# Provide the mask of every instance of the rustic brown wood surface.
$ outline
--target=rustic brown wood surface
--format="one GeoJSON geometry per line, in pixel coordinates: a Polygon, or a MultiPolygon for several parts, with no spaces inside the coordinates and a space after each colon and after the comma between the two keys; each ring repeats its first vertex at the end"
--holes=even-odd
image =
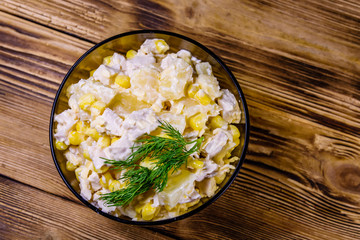
{"type": "Polygon", "coordinates": [[[248,0],[166,1],[154,0],[150,1],[40,0],[1,0],[0,8],[0,239],[360,239],[360,2],[353,0],[306,0],[298,1],[280,0],[258,1],[248,0]],[[54,166],[48,144],[48,128],[51,105],[57,89],[68,69],[85,51],[98,42],[119,33],[139,29],[158,29],[176,32],[197,40],[218,54],[232,70],[245,93],[251,118],[251,136],[246,161],[234,183],[222,197],[206,209],[187,219],[161,226],[145,227],[130,226],[110,220],[93,212],[76,199],[63,183],[54,166]]]}

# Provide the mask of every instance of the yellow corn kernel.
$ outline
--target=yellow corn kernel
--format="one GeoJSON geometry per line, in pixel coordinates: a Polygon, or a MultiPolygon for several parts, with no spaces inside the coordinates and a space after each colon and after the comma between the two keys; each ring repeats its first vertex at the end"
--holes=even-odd
{"type": "Polygon", "coordinates": [[[134,208],[136,212],[137,213],[140,215],[141,215],[142,210],[144,206],[144,204],[140,204],[140,203],[136,205],[135,206],[134,208]]]}
{"type": "Polygon", "coordinates": [[[196,159],[188,161],[188,166],[192,167],[194,169],[202,169],[203,165],[204,167],[204,162],[196,159]]]}
{"type": "Polygon", "coordinates": [[[236,140],[234,139],[239,139],[240,135],[240,131],[239,130],[236,126],[232,125],[229,125],[231,133],[232,133],[234,141],[236,140]]]}
{"type": "Polygon", "coordinates": [[[203,129],[205,127],[206,121],[207,120],[205,114],[201,113],[198,113],[190,118],[189,121],[190,127],[197,131],[199,131],[203,129]]]}
{"type": "Polygon", "coordinates": [[[111,61],[111,57],[113,56],[106,56],[108,57],[104,57],[103,62],[104,63],[102,64],[109,65],[111,61]]]}
{"type": "Polygon", "coordinates": [[[130,83],[130,77],[125,75],[119,74],[115,77],[115,84],[117,84],[119,86],[123,88],[130,88],[131,84],[130,83]]]}
{"type": "Polygon", "coordinates": [[[69,171],[73,171],[78,167],[69,161],[67,161],[66,164],[66,169],[69,171]]]}
{"type": "Polygon", "coordinates": [[[210,124],[213,129],[218,128],[220,128],[226,124],[226,121],[220,116],[216,116],[214,117],[210,120],[210,124]]]}
{"type": "Polygon", "coordinates": [[[91,160],[90,156],[88,151],[84,149],[83,152],[83,157],[88,160],[91,160]]]}
{"type": "Polygon", "coordinates": [[[127,59],[131,59],[135,57],[137,54],[138,53],[134,50],[129,50],[128,52],[127,50],[126,57],[127,59]]]}
{"type": "Polygon", "coordinates": [[[194,98],[198,100],[202,105],[206,105],[210,104],[212,100],[211,99],[201,88],[195,95],[194,98]]]}
{"type": "Polygon", "coordinates": [[[65,150],[68,148],[68,144],[67,146],[64,142],[59,141],[56,141],[55,144],[56,149],[61,150],[65,150]]]}
{"type": "Polygon", "coordinates": [[[125,184],[124,184],[117,180],[113,180],[109,185],[109,190],[112,192],[119,190],[125,187],[125,184]]]}
{"type": "Polygon", "coordinates": [[[146,167],[150,169],[153,169],[155,166],[156,160],[149,157],[145,157],[140,163],[141,166],[146,167]]]}
{"type": "Polygon", "coordinates": [[[149,221],[150,220],[153,218],[154,218],[156,211],[157,210],[155,206],[154,208],[151,203],[146,203],[142,209],[142,212],[141,210],[143,220],[149,221]]]}
{"type": "Polygon", "coordinates": [[[96,70],[96,69],[92,70],[90,72],[90,77],[93,76],[93,75],[96,70]]]}
{"type": "Polygon", "coordinates": [[[80,181],[79,178],[81,172],[83,168],[84,167],[78,167],[77,169],[76,167],[75,174],[76,178],[79,182],[80,181]]]}
{"type": "Polygon", "coordinates": [[[98,101],[94,102],[91,106],[90,111],[91,109],[92,114],[97,115],[98,115],[102,114],[106,107],[106,104],[104,102],[100,101],[98,101]]]}
{"type": "Polygon", "coordinates": [[[68,137],[70,144],[75,145],[79,145],[84,139],[83,135],[80,133],[76,131],[71,131],[68,136],[68,137]]]}
{"type": "Polygon", "coordinates": [[[110,167],[106,165],[102,165],[104,166],[100,167],[100,169],[98,169],[94,168],[95,172],[100,173],[105,173],[109,168],[110,167]]]}
{"type": "Polygon", "coordinates": [[[225,178],[226,177],[226,173],[222,173],[222,174],[219,175],[219,174],[214,177],[215,180],[217,184],[221,184],[225,178]]]}
{"type": "Polygon", "coordinates": [[[239,145],[240,143],[240,139],[238,138],[237,137],[234,141],[235,145],[235,147],[239,145]]]}
{"type": "Polygon", "coordinates": [[[111,140],[111,144],[112,144],[121,138],[117,137],[113,137],[111,140]]]}
{"type": "Polygon", "coordinates": [[[104,137],[100,137],[98,141],[98,146],[102,147],[100,148],[105,148],[109,146],[110,146],[111,140],[109,136],[102,136],[104,137]]]}
{"type": "Polygon", "coordinates": [[[76,124],[76,131],[80,132],[84,132],[86,128],[87,127],[85,123],[81,121],[78,121],[76,124]]]}
{"type": "Polygon", "coordinates": [[[88,128],[85,130],[85,134],[93,138],[93,139],[97,141],[99,139],[100,135],[97,131],[96,129],[92,128],[88,128]]]}
{"type": "Polygon", "coordinates": [[[157,52],[161,54],[167,52],[165,51],[169,50],[169,46],[168,45],[164,40],[160,39],[158,40],[156,40],[155,43],[156,48],[157,52]]]}
{"type": "Polygon", "coordinates": [[[91,105],[96,101],[95,96],[89,93],[87,94],[82,95],[79,99],[79,107],[83,110],[88,110],[91,105]]]}
{"type": "Polygon", "coordinates": [[[100,179],[99,181],[101,186],[104,188],[108,189],[109,187],[109,186],[113,180],[113,179],[110,173],[108,172],[106,172],[100,179]]]}
{"type": "Polygon", "coordinates": [[[161,132],[156,136],[164,138],[172,139],[169,135],[164,132],[161,132]]]}
{"type": "Polygon", "coordinates": [[[196,93],[200,90],[199,86],[194,84],[192,84],[188,87],[187,92],[188,96],[192,98],[194,98],[196,93]]]}

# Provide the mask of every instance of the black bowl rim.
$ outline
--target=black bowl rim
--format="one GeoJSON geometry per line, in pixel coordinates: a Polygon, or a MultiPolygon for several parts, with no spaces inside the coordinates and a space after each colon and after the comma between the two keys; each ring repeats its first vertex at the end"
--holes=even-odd
{"type": "Polygon", "coordinates": [[[159,30],[138,30],[136,31],[131,31],[116,35],[106,39],[97,44],[96,44],[80,57],[70,69],[64,78],[55,96],[51,112],[50,121],[49,132],[50,148],[53,160],[59,174],[66,185],[75,196],[84,204],[99,214],[122,223],[137,225],[158,225],[165,224],[186,218],[204,209],[218,199],[229,187],[233,182],[238,174],[243,163],[244,162],[249,140],[250,122],[248,110],[244,95],[236,79],[232,73],[221,59],[208,48],[194,40],[180,34],[159,30]],[[202,205],[191,211],[179,216],[167,219],[155,221],[135,221],[123,219],[106,213],[97,208],[84,199],[81,195],[76,192],[68,182],[61,170],[56,157],[53,142],[53,124],[56,105],[58,101],[60,93],[70,75],[83,59],[93,51],[100,46],[115,39],[130,35],[143,34],[145,33],[152,33],[168,35],[183,39],[199,47],[213,57],[224,69],[230,77],[240,95],[243,106],[245,121],[245,138],[242,151],[239,162],[233,173],[225,185],[212,197],[202,205]]]}

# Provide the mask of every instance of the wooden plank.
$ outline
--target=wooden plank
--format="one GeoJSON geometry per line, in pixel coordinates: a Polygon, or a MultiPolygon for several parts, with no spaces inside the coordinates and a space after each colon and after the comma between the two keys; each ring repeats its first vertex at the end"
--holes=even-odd
{"type": "MultiPolygon", "coordinates": [[[[273,111],[264,112],[262,104],[252,104],[251,108],[254,115],[251,141],[246,161],[243,168],[235,182],[221,198],[206,210],[204,218],[201,214],[186,221],[160,227],[165,233],[176,232],[184,238],[189,233],[196,238],[201,239],[198,229],[211,229],[216,232],[223,229],[221,234],[216,236],[231,240],[231,236],[237,236],[242,239],[360,239],[360,201],[358,190],[360,148],[358,144],[358,138],[348,137],[334,133],[325,128],[313,123],[304,123],[303,119],[273,111]]],[[[211,237],[205,234],[205,238],[211,237]]]]}
{"type": "Polygon", "coordinates": [[[0,191],[2,195],[0,198],[0,235],[2,239],[120,239],[171,239],[160,234],[141,227],[123,224],[109,219],[97,214],[85,206],[58,197],[13,181],[0,176],[0,191]]]}
{"type": "Polygon", "coordinates": [[[207,7],[200,4],[191,5],[184,9],[171,2],[163,3],[145,1],[124,3],[92,1],[68,2],[64,1],[58,2],[18,1],[4,1],[1,6],[3,11],[39,21],[48,26],[96,41],[99,41],[116,33],[138,28],[164,26],[166,30],[175,30],[190,36],[212,48],[229,63],[236,76],[248,94],[249,89],[258,91],[253,98],[272,104],[282,110],[311,120],[324,122],[328,127],[343,131],[343,121],[349,126],[348,133],[359,132],[359,85],[360,62],[358,57],[360,53],[358,33],[359,7],[349,2],[336,1],[316,3],[312,1],[304,1],[297,3],[287,1],[261,2],[245,1],[235,4],[230,1],[223,1],[223,8],[216,8],[217,2],[209,2],[207,7]],[[286,107],[274,98],[274,93],[278,99],[287,98],[286,107]],[[334,19],[329,17],[330,12],[337,15],[334,19]],[[328,103],[336,105],[333,109],[329,108],[328,103]],[[341,121],[333,121],[339,114],[341,121]],[[42,18],[38,17],[38,12],[42,13],[42,18]],[[232,23],[230,27],[223,23],[232,23]],[[196,34],[191,28],[197,28],[196,34]],[[138,16],[138,23],[133,17],[138,16]],[[319,106],[318,102],[324,103],[319,106]]]}
{"type": "Polygon", "coordinates": [[[54,166],[49,149],[48,131],[51,107],[55,93],[64,76],[73,63],[89,47],[89,43],[47,29],[4,13],[0,13],[0,21],[2,25],[0,32],[3,41],[0,50],[0,115],[1,119],[0,132],[0,149],[2,153],[0,157],[1,166],[0,173],[22,182],[64,197],[75,199],[69,190],[65,187],[54,166]]]}
{"type": "Polygon", "coordinates": [[[207,43],[207,39],[216,39],[220,42],[237,44],[242,43],[281,53],[310,60],[350,72],[355,71],[360,72],[360,62],[358,46],[360,42],[359,36],[360,30],[359,25],[360,7],[356,2],[341,0],[332,1],[328,0],[314,1],[310,0],[302,1],[273,0],[269,1],[253,1],[249,0],[239,1],[220,1],[213,0],[202,3],[187,1],[161,1],[157,0],[149,1],[94,1],[90,0],[84,1],[77,0],[73,1],[19,0],[5,0],[0,3],[0,9],[4,11],[78,36],[96,42],[119,33],[136,29],[160,29],[178,32],[194,38],[212,47],[207,43]]]}
{"type": "MultiPolygon", "coordinates": [[[[243,43],[239,45],[221,42],[210,35],[208,43],[224,56],[242,85],[248,100],[252,122],[251,141],[246,164],[234,184],[224,196],[206,210],[186,220],[163,226],[148,228],[176,238],[185,238],[192,236],[197,239],[203,238],[220,237],[227,239],[237,236],[244,238],[309,238],[318,239],[335,238],[350,239],[359,238],[359,198],[358,194],[359,164],[359,79],[354,72],[344,72],[332,67],[321,67],[312,61],[282,55],[243,43]]],[[[47,131],[52,97],[63,76],[71,64],[92,44],[1,12],[0,21],[4,27],[0,29],[4,41],[0,53],[0,113],[1,120],[0,143],[0,173],[39,189],[69,199],[74,199],[61,181],[53,165],[48,148],[47,131]]],[[[42,221],[40,225],[47,229],[54,229],[42,221]]],[[[86,208],[79,205],[72,205],[71,209],[86,208]]],[[[6,200],[7,194],[0,197],[0,201],[6,200]]],[[[33,228],[23,224],[19,228],[33,228]]],[[[22,200],[14,195],[13,201],[22,200]]]]}

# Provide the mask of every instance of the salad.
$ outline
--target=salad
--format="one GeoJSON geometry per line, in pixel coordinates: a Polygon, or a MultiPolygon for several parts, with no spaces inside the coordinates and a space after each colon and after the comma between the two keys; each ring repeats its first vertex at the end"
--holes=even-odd
{"type": "Polygon", "coordinates": [[[199,60],[186,50],[170,53],[168,44],[163,39],[147,39],[138,50],[129,50],[125,56],[118,53],[105,57],[102,64],[91,72],[89,79],[81,79],[67,88],[67,95],[69,108],[55,116],[56,128],[54,136],[56,149],[63,151],[66,161],[66,169],[74,172],[79,183],[81,196],[103,212],[118,216],[125,215],[136,221],[153,221],[170,218],[183,214],[202,200],[213,196],[238,159],[230,154],[240,142],[240,132],[234,124],[240,123],[241,115],[239,105],[234,95],[228,89],[221,89],[209,63],[199,60]]]}

